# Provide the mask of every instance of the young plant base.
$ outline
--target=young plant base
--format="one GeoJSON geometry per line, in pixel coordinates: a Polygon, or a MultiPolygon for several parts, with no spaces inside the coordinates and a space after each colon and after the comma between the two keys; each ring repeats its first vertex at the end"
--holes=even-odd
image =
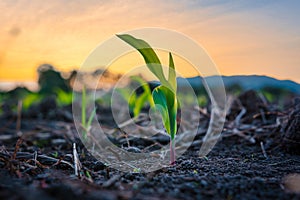
{"type": "Polygon", "coordinates": [[[175,147],[175,139],[170,139],[170,165],[175,165],[176,158],[175,147]]]}

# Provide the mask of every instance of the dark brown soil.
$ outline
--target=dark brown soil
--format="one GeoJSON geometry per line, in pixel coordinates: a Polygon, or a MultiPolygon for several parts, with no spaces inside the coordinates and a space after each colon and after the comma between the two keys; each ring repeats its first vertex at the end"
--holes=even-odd
{"type": "MultiPolygon", "coordinates": [[[[199,158],[197,152],[201,144],[195,142],[183,156],[178,158],[175,165],[148,174],[138,173],[125,173],[117,171],[96,160],[86,151],[78,137],[73,123],[63,117],[59,121],[55,121],[51,117],[43,116],[39,118],[28,115],[24,115],[21,121],[19,136],[16,129],[18,129],[16,116],[12,115],[7,116],[3,115],[0,122],[0,199],[106,199],[110,200],[119,199],[251,199],[300,199],[300,194],[291,191],[285,177],[291,174],[300,174],[300,155],[294,150],[299,148],[299,143],[293,143],[292,151],[287,148],[288,144],[281,142],[283,138],[293,139],[293,129],[299,121],[291,121],[299,118],[295,108],[281,112],[275,110],[268,105],[260,105],[243,116],[239,116],[240,120],[235,120],[241,110],[251,104],[243,104],[243,98],[240,98],[242,108],[234,108],[235,117],[229,115],[225,126],[222,138],[206,158],[199,158]],[[77,150],[82,167],[80,176],[74,176],[72,147],[73,143],[77,143],[77,150]]],[[[70,116],[70,108],[65,108],[61,113],[54,112],[60,116],[70,116]]],[[[199,132],[198,138],[203,137],[203,132],[199,132]]],[[[299,135],[299,125],[295,132],[299,135]]]]}

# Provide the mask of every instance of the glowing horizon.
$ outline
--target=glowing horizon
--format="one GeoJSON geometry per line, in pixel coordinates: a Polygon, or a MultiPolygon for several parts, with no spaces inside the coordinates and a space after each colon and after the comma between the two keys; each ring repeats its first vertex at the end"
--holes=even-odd
{"type": "MultiPolygon", "coordinates": [[[[117,33],[132,29],[146,27],[160,27],[174,30],[182,33],[190,37],[205,48],[218,67],[222,75],[265,75],[280,79],[289,79],[300,83],[300,23],[299,2],[267,1],[251,1],[229,2],[220,0],[206,1],[172,1],[151,3],[151,1],[136,2],[130,1],[114,1],[110,2],[92,1],[85,2],[80,0],[72,2],[66,1],[48,1],[44,2],[36,1],[19,1],[17,2],[5,0],[0,2],[2,25],[0,29],[0,81],[37,81],[36,69],[40,64],[48,63],[54,66],[57,70],[68,71],[78,68],[89,54],[98,44],[117,33]]],[[[187,76],[194,76],[189,71],[187,76]]],[[[140,63],[144,61],[138,57],[140,63]]]]}

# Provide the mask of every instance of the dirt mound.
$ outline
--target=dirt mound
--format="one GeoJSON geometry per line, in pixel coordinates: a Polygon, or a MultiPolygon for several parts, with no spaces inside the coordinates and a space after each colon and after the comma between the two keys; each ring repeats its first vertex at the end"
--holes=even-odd
{"type": "Polygon", "coordinates": [[[300,154],[300,98],[296,98],[294,102],[294,106],[292,111],[288,118],[288,121],[285,130],[283,138],[282,143],[284,147],[288,152],[293,153],[300,154]]]}

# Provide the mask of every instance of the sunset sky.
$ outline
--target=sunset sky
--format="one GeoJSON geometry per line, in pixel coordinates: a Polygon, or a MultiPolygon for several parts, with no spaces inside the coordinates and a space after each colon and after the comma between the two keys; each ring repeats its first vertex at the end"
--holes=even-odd
{"type": "Polygon", "coordinates": [[[1,0],[0,5],[0,81],[35,81],[37,77],[36,70],[37,66],[44,63],[50,63],[58,69],[64,71],[79,67],[87,56],[98,44],[117,33],[128,30],[146,27],[159,27],[173,30],[187,35],[204,47],[216,64],[221,74],[226,75],[254,74],[271,76],[281,79],[291,79],[300,83],[300,1],[284,0],[252,0],[238,1],[216,0],[187,0],[145,1],[115,0],[111,1],[93,0],[86,1],[82,0],[69,1],[65,0],[37,1],[31,0],[1,0]]]}

